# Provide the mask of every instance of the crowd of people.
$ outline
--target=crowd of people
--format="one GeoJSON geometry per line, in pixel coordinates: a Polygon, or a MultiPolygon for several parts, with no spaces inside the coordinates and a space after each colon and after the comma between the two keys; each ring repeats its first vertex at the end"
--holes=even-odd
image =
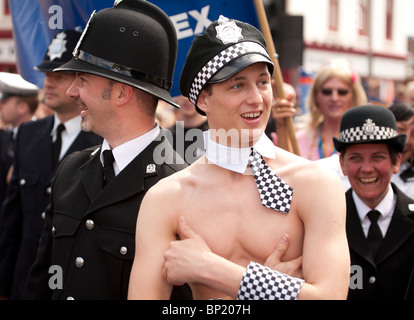
{"type": "Polygon", "coordinates": [[[315,75],[307,100],[307,114],[298,115],[295,88],[284,83],[286,94],[283,99],[277,97],[272,76],[275,67],[267,51],[266,42],[261,32],[249,24],[221,16],[194,39],[180,77],[180,96],[171,97],[170,92],[177,52],[177,37],[173,23],[161,9],[146,1],[124,0],[91,16],[83,35],[77,30],[64,30],[54,38],[36,70],[45,74],[43,90],[31,84],[17,74],[0,73],[0,115],[6,127],[0,131],[0,297],[6,299],[338,299],[361,300],[383,299],[414,300],[414,104],[410,82],[400,99],[388,107],[370,104],[358,73],[347,61],[328,60],[315,75]],[[295,135],[299,148],[299,155],[285,149],[285,119],[295,117],[295,135]],[[62,277],[55,283],[51,283],[50,266],[59,266],[62,277]],[[140,30],[140,37],[124,30],[140,30]],[[124,27],[118,28],[120,15],[124,27]]]}

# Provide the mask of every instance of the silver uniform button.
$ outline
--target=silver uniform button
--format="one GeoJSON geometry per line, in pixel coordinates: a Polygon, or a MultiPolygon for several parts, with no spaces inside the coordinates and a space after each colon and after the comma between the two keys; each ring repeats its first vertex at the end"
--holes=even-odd
{"type": "Polygon", "coordinates": [[[93,230],[94,228],[94,221],[90,219],[88,219],[85,223],[86,228],[89,230],[93,230]]]}
{"type": "Polygon", "coordinates": [[[75,261],[75,263],[76,267],[81,268],[84,266],[84,259],[81,257],[77,257],[75,261]]]}
{"type": "Polygon", "coordinates": [[[53,225],[52,230],[52,235],[55,235],[56,231],[56,229],[53,225]]]}
{"type": "Polygon", "coordinates": [[[372,284],[374,284],[376,282],[376,278],[373,276],[372,275],[369,279],[369,283],[372,284]]]}
{"type": "Polygon", "coordinates": [[[126,255],[128,250],[127,251],[127,247],[123,246],[120,248],[120,251],[121,255],[126,255]]]}
{"type": "Polygon", "coordinates": [[[75,300],[72,296],[69,296],[69,298],[68,296],[66,300],[75,300]]]}
{"type": "Polygon", "coordinates": [[[21,179],[19,183],[20,183],[21,187],[22,186],[26,184],[26,180],[25,179],[21,179]]]}
{"type": "Polygon", "coordinates": [[[46,193],[47,195],[51,195],[51,191],[52,191],[51,187],[47,187],[46,189],[46,193]]]}
{"type": "Polygon", "coordinates": [[[42,212],[41,215],[41,219],[44,220],[45,220],[46,213],[44,212],[42,212]]]}

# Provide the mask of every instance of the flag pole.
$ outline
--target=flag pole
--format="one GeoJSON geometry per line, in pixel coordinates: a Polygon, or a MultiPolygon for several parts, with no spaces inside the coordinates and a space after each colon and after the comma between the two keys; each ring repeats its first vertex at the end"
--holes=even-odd
{"type": "MultiPolygon", "coordinates": [[[[268,50],[274,64],[274,70],[273,77],[275,81],[275,85],[278,97],[282,99],[286,98],[283,86],[283,78],[278,59],[277,58],[277,54],[271,33],[266,14],[262,0],[254,0],[256,10],[258,17],[261,30],[266,40],[268,50]]],[[[300,155],[300,153],[297,142],[293,120],[291,117],[285,119],[286,124],[288,133],[294,154],[300,155]]]]}

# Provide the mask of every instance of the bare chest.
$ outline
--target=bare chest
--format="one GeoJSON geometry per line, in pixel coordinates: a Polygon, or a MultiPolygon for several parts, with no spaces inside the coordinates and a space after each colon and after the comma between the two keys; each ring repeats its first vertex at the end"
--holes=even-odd
{"type": "Polygon", "coordinates": [[[195,231],[201,235],[213,252],[240,265],[247,265],[250,261],[254,261],[263,263],[272,252],[284,234],[288,234],[290,238],[290,245],[286,256],[286,260],[298,257],[302,253],[303,233],[303,226],[296,213],[294,201],[289,215],[266,208],[261,205],[260,198],[254,180],[245,179],[238,184],[216,184],[214,188],[196,188],[192,194],[192,205],[187,207],[184,214],[195,231]]]}

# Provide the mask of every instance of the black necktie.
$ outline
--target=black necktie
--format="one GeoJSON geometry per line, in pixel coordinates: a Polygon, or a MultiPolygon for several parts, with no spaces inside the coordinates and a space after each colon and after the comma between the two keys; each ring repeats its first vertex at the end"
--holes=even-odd
{"type": "Polygon", "coordinates": [[[376,210],[372,210],[367,214],[371,222],[367,237],[368,243],[372,253],[374,253],[373,254],[375,258],[377,254],[382,241],[383,237],[382,233],[378,224],[378,219],[381,213],[376,210]]]}
{"type": "Polygon", "coordinates": [[[64,124],[60,123],[57,127],[56,132],[56,139],[54,143],[53,144],[53,163],[55,167],[59,161],[59,158],[61,150],[62,141],[61,134],[64,129],[65,131],[65,127],[64,124]]]}
{"type": "Polygon", "coordinates": [[[252,169],[261,200],[263,206],[288,214],[289,212],[293,194],[293,190],[290,186],[274,173],[272,171],[264,160],[262,156],[251,147],[251,153],[249,159],[249,163],[252,169]]]}
{"type": "Polygon", "coordinates": [[[105,186],[113,180],[115,179],[115,174],[113,164],[115,160],[113,155],[112,150],[105,150],[103,153],[104,165],[103,169],[104,175],[104,186],[105,186]]]}

